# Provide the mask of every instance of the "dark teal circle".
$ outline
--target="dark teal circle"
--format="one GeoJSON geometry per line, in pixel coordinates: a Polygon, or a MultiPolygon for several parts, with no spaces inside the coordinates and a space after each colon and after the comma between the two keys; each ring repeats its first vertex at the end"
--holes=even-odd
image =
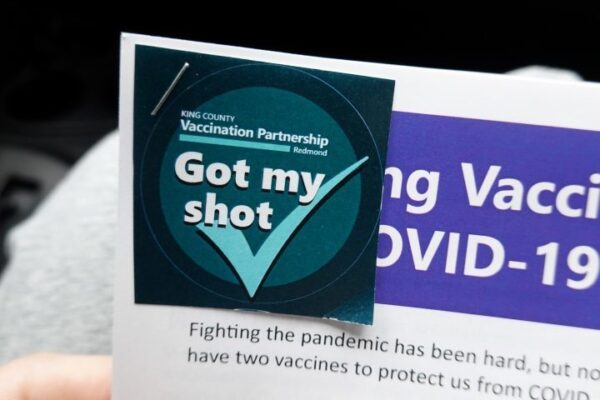
{"type": "MultiPolygon", "coordinates": [[[[217,251],[203,251],[194,259],[183,250],[171,231],[163,209],[160,183],[164,158],[179,124],[181,109],[193,110],[215,98],[229,92],[252,87],[277,89],[295,94],[318,106],[336,122],[347,137],[352,137],[350,144],[356,158],[369,157],[369,162],[323,205],[325,206],[339,194],[341,205],[352,204],[353,199],[343,195],[343,190],[350,190],[356,185],[380,189],[382,185],[382,160],[369,129],[361,115],[347,99],[334,87],[307,71],[283,66],[257,63],[239,65],[205,76],[189,87],[163,109],[155,124],[146,137],[139,167],[138,193],[141,199],[142,211],[138,216],[144,218],[159,249],[173,267],[199,286],[212,293],[245,304],[249,301],[247,294],[239,282],[223,279],[206,270],[203,265],[221,256],[217,251]]],[[[361,196],[356,200],[358,213],[354,221],[348,237],[338,252],[324,265],[305,277],[286,284],[279,284],[274,277],[270,287],[263,284],[251,302],[256,306],[263,304],[279,304],[300,299],[320,291],[334,283],[354,267],[377,232],[380,204],[376,196],[361,196]]],[[[319,252],[331,238],[331,225],[315,226],[314,245],[297,252],[297,257],[304,258],[308,252],[319,252]]],[[[317,208],[311,218],[315,217],[322,209],[317,208]]],[[[343,220],[349,214],[341,213],[343,220]]]]}
{"type": "MultiPolygon", "coordinates": [[[[298,195],[261,190],[263,168],[275,168],[325,174],[324,183],[333,176],[356,161],[356,156],[350,142],[337,122],[319,106],[305,98],[289,91],[268,87],[250,87],[233,90],[217,96],[201,104],[194,110],[200,118],[185,118],[179,119],[187,122],[224,127],[232,126],[258,134],[258,128],[302,134],[319,134],[329,140],[326,156],[285,153],[266,150],[184,142],[179,139],[182,134],[196,134],[184,130],[180,124],[174,132],[165,151],[160,176],[160,194],[163,213],[171,233],[183,251],[200,267],[217,277],[236,284],[238,279],[227,262],[198,232],[198,227],[183,222],[183,211],[186,203],[191,200],[204,202],[206,193],[215,193],[218,202],[225,204],[230,210],[237,205],[245,205],[254,208],[263,202],[269,202],[274,211],[271,221],[273,228],[299,204],[298,195]],[[190,151],[202,153],[204,169],[214,162],[224,163],[231,168],[239,160],[245,160],[250,169],[248,188],[237,188],[233,174],[228,185],[221,187],[211,186],[206,180],[198,184],[185,184],[175,176],[174,167],[177,156],[190,151]],[[234,122],[218,122],[208,118],[217,115],[234,116],[234,122]]],[[[355,179],[348,182],[320,207],[301,228],[272,267],[263,284],[266,287],[284,285],[307,277],[328,263],[347,240],[358,214],[361,191],[360,179],[355,179]],[[320,237],[323,225],[328,227],[327,241],[320,237]]],[[[242,231],[255,254],[265,239],[272,231],[261,231],[256,223],[242,231]]],[[[201,137],[243,140],[237,137],[195,133],[201,137]]],[[[319,150],[319,146],[300,145],[298,147],[319,150]]]]}

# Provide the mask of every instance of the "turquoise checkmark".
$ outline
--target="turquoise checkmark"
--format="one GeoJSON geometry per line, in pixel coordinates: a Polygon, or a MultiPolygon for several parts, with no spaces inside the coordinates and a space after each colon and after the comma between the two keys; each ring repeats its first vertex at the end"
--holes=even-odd
{"type": "Polygon", "coordinates": [[[201,224],[195,225],[222,253],[237,273],[250,298],[253,298],[261,283],[270,269],[274,261],[292,236],[315,207],[319,205],[327,196],[331,192],[342,184],[346,178],[355,172],[367,161],[369,157],[364,157],[343,170],[333,177],[318,190],[316,196],[310,204],[297,206],[271,233],[263,243],[259,250],[254,255],[242,231],[234,228],[229,225],[225,227],[209,226],[201,224]]]}

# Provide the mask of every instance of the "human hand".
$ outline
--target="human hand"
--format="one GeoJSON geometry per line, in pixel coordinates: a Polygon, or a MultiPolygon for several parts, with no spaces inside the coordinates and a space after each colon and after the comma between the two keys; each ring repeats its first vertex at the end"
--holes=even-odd
{"type": "Polygon", "coordinates": [[[111,396],[111,358],[106,356],[89,356],[40,353],[18,359],[0,367],[0,400],[109,400],[111,396]]]}

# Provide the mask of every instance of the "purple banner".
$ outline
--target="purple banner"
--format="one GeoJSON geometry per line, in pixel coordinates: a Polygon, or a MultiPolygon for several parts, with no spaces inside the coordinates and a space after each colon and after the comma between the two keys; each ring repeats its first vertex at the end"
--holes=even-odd
{"type": "Polygon", "coordinates": [[[600,329],[600,163],[600,132],[469,119],[395,112],[392,118],[381,223],[376,293],[377,303],[427,308],[590,328],[600,329]]]}

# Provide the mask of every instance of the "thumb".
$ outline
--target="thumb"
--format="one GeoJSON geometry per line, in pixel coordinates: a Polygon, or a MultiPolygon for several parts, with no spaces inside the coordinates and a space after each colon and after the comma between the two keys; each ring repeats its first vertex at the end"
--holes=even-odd
{"type": "Polygon", "coordinates": [[[90,356],[47,354],[43,353],[29,356],[8,363],[0,368],[0,399],[5,400],[109,400],[111,396],[111,358],[104,356],[90,356]]]}

